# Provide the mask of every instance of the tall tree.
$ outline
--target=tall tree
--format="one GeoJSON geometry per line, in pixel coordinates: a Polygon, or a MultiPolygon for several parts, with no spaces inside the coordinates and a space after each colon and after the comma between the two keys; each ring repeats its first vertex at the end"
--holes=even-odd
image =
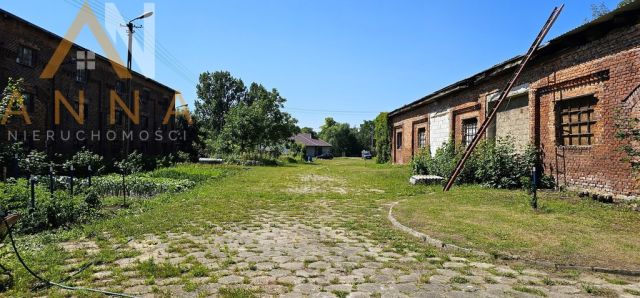
{"type": "Polygon", "coordinates": [[[373,151],[373,147],[374,121],[370,120],[365,120],[359,127],[356,134],[359,143],[363,150],[373,151]]]}
{"type": "Polygon", "coordinates": [[[390,152],[391,148],[390,139],[390,129],[388,123],[388,116],[386,112],[382,112],[376,117],[374,121],[374,136],[377,159],[377,163],[387,163],[390,159],[390,152]]]}
{"type": "Polygon", "coordinates": [[[637,0],[623,0],[619,2],[617,6],[619,8],[626,5],[630,4],[636,1],[639,1],[637,0]]]}
{"type": "Polygon", "coordinates": [[[269,91],[261,85],[253,83],[246,95],[246,99],[232,107],[225,117],[226,121],[215,142],[216,150],[220,153],[258,153],[262,154],[268,149],[277,147],[285,143],[292,135],[298,131],[296,126],[297,120],[287,113],[282,111],[286,99],[282,97],[276,89],[269,91]]]}
{"type": "Polygon", "coordinates": [[[195,113],[202,122],[203,128],[211,135],[217,135],[225,124],[225,117],[228,111],[241,102],[245,101],[247,90],[242,80],[234,77],[227,71],[217,71],[213,73],[205,72],[200,75],[197,87],[197,93],[198,99],[195,103],[195,113]]]}
{"type": "Polygon", "coordinates": [[[321,130],[319,134],[320,138],[326,141],[332,145],[331,152],[335,155],[340,156],[342,155],[355,156],[359,155],[361,149],[359,145],[353,129],[349,125],[348,123],[338,123],[333,118],[329,117],[325,119],[325,124],[321,126],[321,130]]]}
{"type": "Polygon", "coordinates": [[[605,2],[602,2],[598,4],[591,4],[592,15],[592,19],[596,19],[610,12],[609,8],[603,3],[605,2]]]}
{"type": "Polygon", "coordinates": [[[176,122],[176,130],[184,132],[184,138],[178,138],[177,145],[178,150],[189,154],[190,161],[196,162],[204,146],[203,139],[204,138],[199,119],[196,115],[189,115],[185,113],[177,113],[175,120],[176,122]],[[190,116],[191,121],[188,120],[190,116]]]}
{"type": "Polygon", "coordinates": [[[303,133],[309,134],[313,137],[311,138],[317,138],[318,136],[318,135],[313,129],[313,128],[308,127],[304,127],[300,129],[300,132],[303,133]]]}

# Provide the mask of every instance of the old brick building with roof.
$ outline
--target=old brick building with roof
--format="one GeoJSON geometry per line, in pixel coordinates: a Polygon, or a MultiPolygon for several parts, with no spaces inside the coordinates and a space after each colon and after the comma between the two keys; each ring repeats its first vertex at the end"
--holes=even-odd
{"type": "MultiPolygon", "coordinates": [[[[523,149],[532,143],[542,154],[544,172],[555,177],[558,184],[599,193],[606,193],[622,196],[637,196],[639,192],[637,174],[632,171],[630,163],[622,160],[626,155],[619,149],[627,143],[616,138],[616,120],[622,117],[639,116],[640,108],[636,103],[640,97],[640,3],[636,1],[551,40],[539,49],[519,79],[518,85],[509,95],[509,102],[502,107],[487,133],[488,137],[511,137],[518,148],[523,149]]],[[[422,148],[430,147],[432,153],[451,137],[458,146],[463,146],[472,139],[477,129],[491,110],[500,90],[511,77],[522,57],[515,57],[473,76],[453,84],[390,112],[389,117],[392,133],[392,162],[405,164],[422,148]]]]}
{"type": "MultiPolygon", "coordinates": [[[[52,79],[41,79],[40,75],[63,38],[10,13],[0,9],[0,91],[6,86],[8,78],[23,78],[25,83],[25,104],[33,124],[26,125],[20,117],[11,118],[8,124],[1,129],[2,133],[1,142],[8,142],[7,131],[18,131],[19,140],[31,147],[53,153],[70,153],[83,146],[107,157],[113,157],[121,154],[124,142],[120,136],[111,141],[104,133],[109,130],[121,133],[124,129],[125,121],[129,121],[122,109],[116,106],[116,121],[114,125],[109,124],[110,94],[111,90],[115,90],[122,100],[126,102],[126,79],[120,79],[116,74],[110,60],[78,45],[73,45],[52,79]],[[54,93],[57,89],[76,110],[78,106],[79,91],[84,91],[85,124],[79,125],[65,108],[61,108],[61,120],[59,125],[54,124],[54,93]],[[80,51],[88,63],[95,64],[95,69],[79,70],[76,66],[80,51]],[[56,134],[55,139],[49,139],[44,135],[47,130],[71,132],[71,137],[67,140],[56,134]],[[85,140],[80,140],[73,135],[80,130],[84,131],[85,140]],[[103,133],[99,140],[90,134],[103,133]],[[34,132],[40,136],[33,137],[34,132]]],[[[163,125],[163,118],[177,91],[154,80],[132,71],[131,91],[139,91],[140,100],[139,125],[130,125],[134,136],[129,149],[151,155],[166,154],[175,151],[175,144],[167,136],[168,132],[174,129],[174,122],[163,125]],[[147,131],[151,133],[150,138],[146,140],[140,138],[140,131],[147,131]],[[156,138],[156,133],[164,136],[156,138]]]]}

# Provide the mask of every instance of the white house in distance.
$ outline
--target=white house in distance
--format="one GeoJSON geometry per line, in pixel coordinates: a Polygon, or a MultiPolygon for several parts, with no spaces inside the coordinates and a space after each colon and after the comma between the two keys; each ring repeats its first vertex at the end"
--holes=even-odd
{"type": "Polygon", "coordinates": [[[305,155],[314,157],[329,152],[332,145],[323,140],[318,139],[314,139],[311,134],[307,133],[300,133],[290,138],[295,142],[305,146],[305,155]]]}

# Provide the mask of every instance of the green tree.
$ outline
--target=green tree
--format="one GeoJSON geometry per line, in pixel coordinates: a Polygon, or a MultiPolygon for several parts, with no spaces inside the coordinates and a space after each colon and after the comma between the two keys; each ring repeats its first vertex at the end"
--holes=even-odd
{"type": "Polygon", "coordinates": [[[617,6],[619,8],[632,3],[638,0],[623,0],[619,2],[617,6]]]}
{"type": "Polygon", "coordinates": [[[356,134],[357,139],[360,147],[364,150],[372,151],[374,150],[373,145],[374,129],[375,129],[374,125],[374,121],[370,120],[365,120],[359,127],[356,134]]]}
{"type": "Polygon", "coordinates": [[[329,117],[325,119],[325,124],[321,126],[321,130],[319,134],[320,138],[324,140],[332,145],[331,151],[333,155],[339,156],[343,155],[354,156],[359,155],[361,150],[356,137],[355,132],[349,125],[348,123],[338,123],[333,118],[329,117]]]}
{"type": "Polygon", "coordinates": [[[605,2],[602,2],[598,4],[591,4],[592,16],[592,20],[595,19],[596,19],[610,12],[609,8],[603,3],[605,2]]]}
{"type": "Polygon", "coordinates": [[[382,112],[375,118],[374,123],[374,134],[375,150],[377,158],[377,163],[387,163],[390,159],[390,130],[388,122],[388,116],[386,112],[382,112]]]}
{"type": "Polygon", "coordinates": [[[215,143],[216,151],[223,153],[258,153],[262,156],[267,150],[273,151],[273,149],[283,146],[288,139],[299,130],[296,125],[297,120],[287,113],[282,111],[286,99],[282,97],[276,89],[268,91],[261,85],[253,83],[247,94],[249,100],[243,101],[231,108],[226,117],[226,121],[215,143]]]}
{"type": "Polygon", "coordinates": [[[311,138],[317,138],[318,136],[318,135],[313,129],[313,128],[308,127],[304,127],[300,129],[300,132],[303,133],[309,134],[313,137],[311,138]]]}
{"type": "Polygon", "coordinates": [[[179,138],[177,142],[177,150],[188,154],[190,161],[195,162],[197,161],[200,154],[204,147],[204,132],[202,129],[200,119],[195,115],[189,115],[185,113],[177,113],[175,118],[176,124],[176,130],[180,131],[184,133],[183,137],[179,138]],[[189,116],[191,120],[189,124],[189,116]]]}
{"type": "MultiPolygon", "coordinates": [[[[591,7],[592,15],[591,19],[586,19],[585,22],[588,22],[596,19],[610,12],[610,9],[606,6],[604,2],[601,2],[597,4],[591,4],[591,7]]],[[[617,4],[617,8],[620,8],[636,1],[638,0],[622,0],[617,4]]]]}
{"type": "Polygon", "coordinates": [[[254,150],[257,143],[260,132],[259,122],[255,121],[258,116],[253,108],[244,102],[243,102],[230,109],[226,116],[226,122],[217,138],[215,151],[219,153],[247,153],[254,150]]]}
{"type": "Polygon", "coordinates": [[[241,102],[245,101],[247,90],[242,80],[234,77],[227,71],[217,71],[213,73],[205,72],[200,75],[197,87],[197,93],[198,99],[195,103],[195,113],[202,122],[202,126],[209,135],[215,135],[220,132],[225,123],[225,116],[232,108],[241,102]]]}

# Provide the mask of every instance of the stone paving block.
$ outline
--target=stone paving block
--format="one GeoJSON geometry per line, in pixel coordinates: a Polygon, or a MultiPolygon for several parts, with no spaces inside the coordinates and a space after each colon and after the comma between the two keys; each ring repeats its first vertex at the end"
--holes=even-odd
{"type": "Polygon", "coordinates": [[[218,283],[227,285],[232,284],[239,284],[243,282],[244,281],[244,277],[235,275],[228,275],[230,276],[225,276],[218,279],[218,283]]]}

